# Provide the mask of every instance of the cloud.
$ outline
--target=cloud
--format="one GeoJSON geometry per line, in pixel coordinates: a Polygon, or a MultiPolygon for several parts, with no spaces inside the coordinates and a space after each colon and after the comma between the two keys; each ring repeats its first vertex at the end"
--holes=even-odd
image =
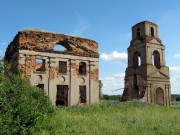
{"type": "Polygon", "coordinates": [[[116,62],[121,63],[125,62],[127,59],[127,53],[123,53],[122,51],[122,53],[115,51],[114,51],[110,54],[102,53],[100,54],[100,58],[105,61],[112,61],[116,62]]]}
{"type": "Polygon", "coordinates": [[[180,54],[175,54],[174,56],[175,58],[180,57],[180,54]]]}
{"type": "Polygon", "coordinates": [[[180,73],[180,67],[171,67],[169,68],[170,70],[171,71],[174,73],[174,72],[178,73],[176,72],[180,73]]]}
{"type": "Polygon", "coordinates": [[[124,89],[118,90],[116,89],[124,88],[124,78],[125,74],[123,73],[117,73],[119,74],[114,74],[110,76],[107,76],[103,78],[99,78],[101,79],[103,84],[102,93],[105,94],[113,95],[122,94],[123,90],[124,89]]]}
{"type": "Polygon", "coordinates": [[[170,74],[171,88],[171,93],[174,94],[180,94],[180,67],[172,67],[168,68],[170,69],[170,74]]]}
{"type": "Polygon", "coordinates": [[[78,23],[75,27],[73,31],[72,31],[70,35],[71,35],[75,36],[80,35],[78,36],[83,35],[84,32],[88,29],[90,25],[88,21],[83,18],[80,14],[76,13],[76,15],[78,19],[78,23]]]}
{"type": "MultiPolygon", "coordinates": [[[[171,67],[169,68],[170,70],[170,74],[172,82],[173,81],[178,81],[180,85],[180,79],[179,81],[180,77],[180,67],[171,67]],[[174,79],[175,80],[173,80],[173,79],[174,79]]],[[[179,87],[179,89],[180,89],[180,88],[179,87]]]]}

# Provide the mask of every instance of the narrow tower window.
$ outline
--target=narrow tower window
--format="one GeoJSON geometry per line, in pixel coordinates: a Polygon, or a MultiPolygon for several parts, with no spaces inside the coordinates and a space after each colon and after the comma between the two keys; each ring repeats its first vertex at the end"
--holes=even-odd
{"type": "Polygon", "coordinates": [[[156,66],[155,67],[159,69],[161,67],[160,64],[160,56],[159,52],[155,50],[153,53],[152,58],[152,64],[156,66]]]}
{"type": "Polygon", "coordinates": [[[151,29],[151,36],[154,37],[154,28],[153,27],[149,28],[151,29]]]}
{"type": "Polygon", "coordinates": [[[137,28],[137,38],[141,37],[140,36],[140,28],[137,28]]]}
{"type": "Polygon", "coordinates": [[[133,62],[134,68],[138,68],[141,64],[141,60],[140,53],[139,52],[135,52],[134,55],[133,62]]]}
{"type": "Polygon", "coordinates": [[[141,64],[141,58],[139,54],[138,59],[138,66],[142,65],[141,64]]]}

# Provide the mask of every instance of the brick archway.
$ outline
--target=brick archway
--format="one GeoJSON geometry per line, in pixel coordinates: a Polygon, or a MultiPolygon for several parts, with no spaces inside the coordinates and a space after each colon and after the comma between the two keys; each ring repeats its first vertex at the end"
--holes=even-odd
{"type": "Polygon", "coordinates": [[[164,103],[164,92],[162,88],[158,87],[159,88],[156,88],[155,92],[156,92],[155,96],[156,94],[155,99],[155,103],[159,105],[162,105],[163,107],[164,103]]]}

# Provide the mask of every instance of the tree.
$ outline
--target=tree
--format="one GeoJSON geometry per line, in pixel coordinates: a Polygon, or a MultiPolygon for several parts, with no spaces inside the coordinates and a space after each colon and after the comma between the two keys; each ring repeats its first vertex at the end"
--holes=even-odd
{"type": "Polygon", "coordinates": [[[99,80],[99,97],[101,100],[102,96],[102,90],[103,84],[101,80],[99,80]]]}
{"type": "Polygon", "coordinates": [[[0,64],[0,133],[1,135],[6,134],[33,134],[39,131],[40,130],[44,120],[46,116],[51,115],[53,112],[53,108],[48,98],[43,91],[42,91],[38,88],[34,87],[30,85],[29,80],[25,79],[23,79],[21,74],[14,74],[10,76],[4,74],[7,66],[1,61],[0,64]]]}
{"type": "Polygon", "coordinates": [[[180,101],[180,97],[178,97],[177,96],[176,101],[180,101]]]}

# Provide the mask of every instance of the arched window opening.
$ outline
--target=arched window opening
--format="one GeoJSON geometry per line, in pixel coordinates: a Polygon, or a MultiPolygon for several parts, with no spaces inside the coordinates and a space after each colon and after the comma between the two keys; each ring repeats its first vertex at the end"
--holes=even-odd
{"type": "Polygon", "coordinates": [[[137,38],[141,37],[140,36],[140,28],[137,28],[137,38]]]}
{"type": "Polygon", "coordinates": [[[79,67],[79,74],[82,75],[86,75],[86,63],[84,62],[80,62],[79,67]]]}
{"type": "Polygon", "coordinates": [[[141,59],[139,55],[138,57],[138,66],[142,65],[141,64],[141,59]]]}
{"type": "Polygon", "coordinates": [[[139,68],[137,67],[141,66],[141,60],[140,53],[139,52],[135,52],[134,55],[133,62],[134,68],[139,68]]]}
{"type": "Polygon", "coordinates": [[[151,32],[151,36],[154,37],[154,28],[152,27],[150,28],[151,32]]]}
{"type": "Polygon", "coordinates": [[[66,51],[67,49],[63,46],[59,44],[57,44],[55,45],[53,50],[56,51],[66,51]]]}
{"type": "Polygon", "coordinates": [[[154,63],[154,55],[152,55],[152,65],[156,65],[154,63]]]}
{"type": "Polygon", "coordinates": [[[155,65],[156,68],[160,69],[161,65],[160,64],[160,55],[158,51],[154,51],[152,57],[152,64],[155,65]]]}

